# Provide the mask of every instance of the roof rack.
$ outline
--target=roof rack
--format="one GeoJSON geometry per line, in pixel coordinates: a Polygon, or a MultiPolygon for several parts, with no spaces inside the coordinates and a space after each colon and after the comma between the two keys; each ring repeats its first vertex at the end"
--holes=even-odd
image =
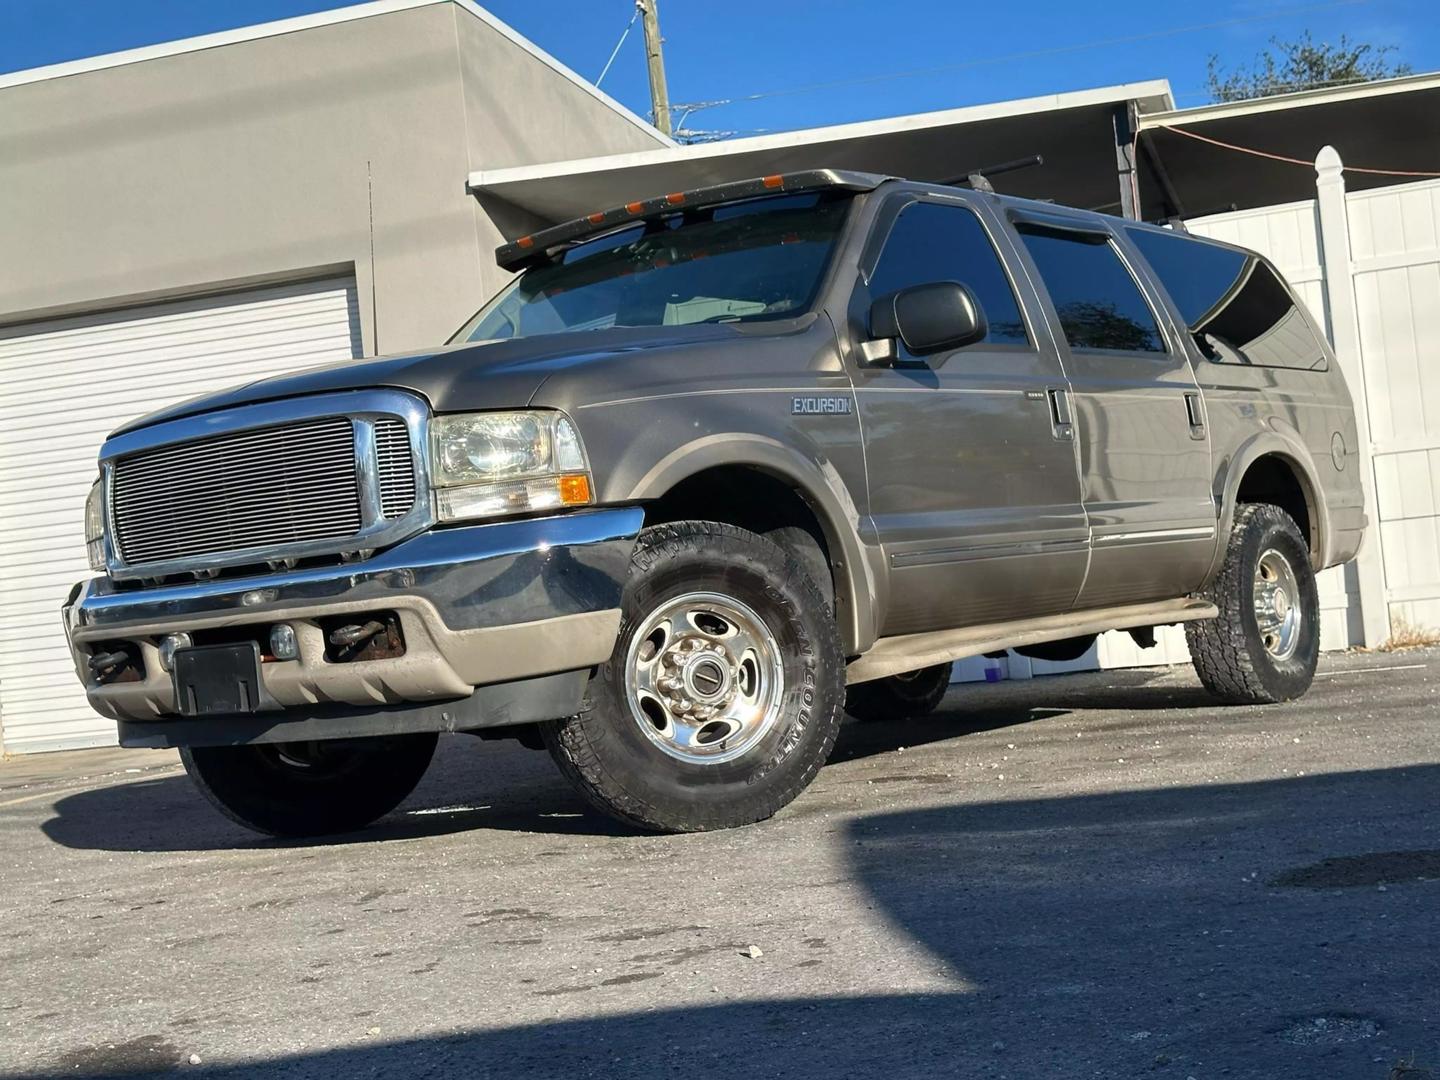
{"type": "Polygon", "coordinates": [[[990,181],[991,177],[1031,167],[1044,165],[1044,159],[1042,155],[1037,154],[1026,157],[970,170],[964,173],[938,181],[939,184],[950,186],[966,183],[974,190],[994,194],[994,189],[990,181]]]}
{"type": "Polygon", "coordinates": [[[642,221],[681,210],[723,204],[761,196],[824,189],[859,191],[873,190],[891,177],[850,171],[824,169],[770,175],[662,195],[597,212],[538,231],[501,246],[496,251],[496,264],[508,271],[517,271],[533,263],[546,261],[555,250],[626,224],[642,221]]]}

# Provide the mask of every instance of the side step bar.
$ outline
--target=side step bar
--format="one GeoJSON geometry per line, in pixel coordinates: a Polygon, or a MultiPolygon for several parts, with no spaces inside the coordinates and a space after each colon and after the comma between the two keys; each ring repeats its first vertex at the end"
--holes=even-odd
{"type": "Polygon", "coordinates": [[[1176,600],[1116,607],[960,628],[881,638],[868,652],[851,662],[847,669],[847,684],[860,683],[1002,649],[1120,629],[1161,625],[1215,618],[1219,610],[1210,602],[1189,597],[1176,600]]]}

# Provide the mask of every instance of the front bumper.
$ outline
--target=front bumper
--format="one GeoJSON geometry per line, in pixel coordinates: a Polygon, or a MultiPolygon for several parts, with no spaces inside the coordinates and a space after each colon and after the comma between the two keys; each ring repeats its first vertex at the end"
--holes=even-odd
{"type": "Polygon", "coordinates": [[[610,656],[620,620],[620,595],[644,512],[634,507],[575,512],[546,518],[430,530],[361,562],[141,589],[124,588],[106,576],[81,582],[62,614],[76,667],[94,709],[121,722],[122,745],[193,745],[345,736],[396,730],[454,730],[552,718],[576,711],[586,670],[610,656]],[[268,627],[281,621],[295,628],[300,658],[262,663],[260,713],[232,718],[178,718],[171,676],[161,668],[158,644],[169,633],[268,627]],[[327,662],[321,619],[380,611],[397,613],[405,644],[404,655],[345,663],[327,662]],[[100,683],[88,668],[90,656],[118,644],[137,649],[144,672],[130,681],[100,683]]]}

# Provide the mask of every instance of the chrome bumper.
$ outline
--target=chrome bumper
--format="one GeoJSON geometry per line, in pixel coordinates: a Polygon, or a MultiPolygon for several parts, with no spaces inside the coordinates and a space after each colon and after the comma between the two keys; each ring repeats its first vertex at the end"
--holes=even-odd
{"type": "MultiPolygon", "coordinates": [[[[105,576],[81,582],[62,614],[76,667],[94,709],[121,722],[122,742],[145,746],[133,728],[167,728],[171,745],[184,745],[184,731],[198,732],[213,721],[178,718],[171,676],[161,668],[158,641],[169,633],[290,623],[296,632],[300,658],[262,664],[262,716],[283,712],[292,739],[296,722],[366,707],[392,717],[399,706],[471,699],[476,688],[587,669],[610,656],[619,624],[621,591],[644,512],[629,508],[577,512],[545,518],[428,531],[362,562],[144,589],[127,589],[105,576]],[[345,663],[328,663],[319,618],[392,610],[399,618],[406,647],[402,656],[345,663]],[[137,648],[145,673],[135,681],[98,682],[88,667],[91,654],[120,642],[137,648]]],[[[505,708],[433,710],[435,730],[535,720],[508,695],[505,708]]],[[[265,721],[247,720],[271,731],[277,716],[265,721]]],[[[584,679],[570,679],[576,701],[584,679]]],[[[553,692],[544,708],[555,709],[553,692]]]]}

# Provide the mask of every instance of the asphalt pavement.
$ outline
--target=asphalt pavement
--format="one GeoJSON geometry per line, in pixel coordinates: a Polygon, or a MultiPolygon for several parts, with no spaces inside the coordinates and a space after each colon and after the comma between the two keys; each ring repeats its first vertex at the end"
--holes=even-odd
{"type": "Polygon", "coordinates": [[[924,721],[847,725],[834,758],[808,793],[770,822],[744,830],[678,837],[637,836],[584,809],[543,754],[462,736],[447,738],[423,786],[393,815],[366,832],[328,843],[278,843],[251,836],[211,811],[167,754],[0,764],[0,1077],[188,1074],[217,1077],[750,1078],[1103,1077],[1423,1080],[1440,1072],[1440,650],[1326,656],[1312,693],[1300,703],[1232,709],[1209,702],[1188,669],[1147,669],[958,688],[924,721]]]}

